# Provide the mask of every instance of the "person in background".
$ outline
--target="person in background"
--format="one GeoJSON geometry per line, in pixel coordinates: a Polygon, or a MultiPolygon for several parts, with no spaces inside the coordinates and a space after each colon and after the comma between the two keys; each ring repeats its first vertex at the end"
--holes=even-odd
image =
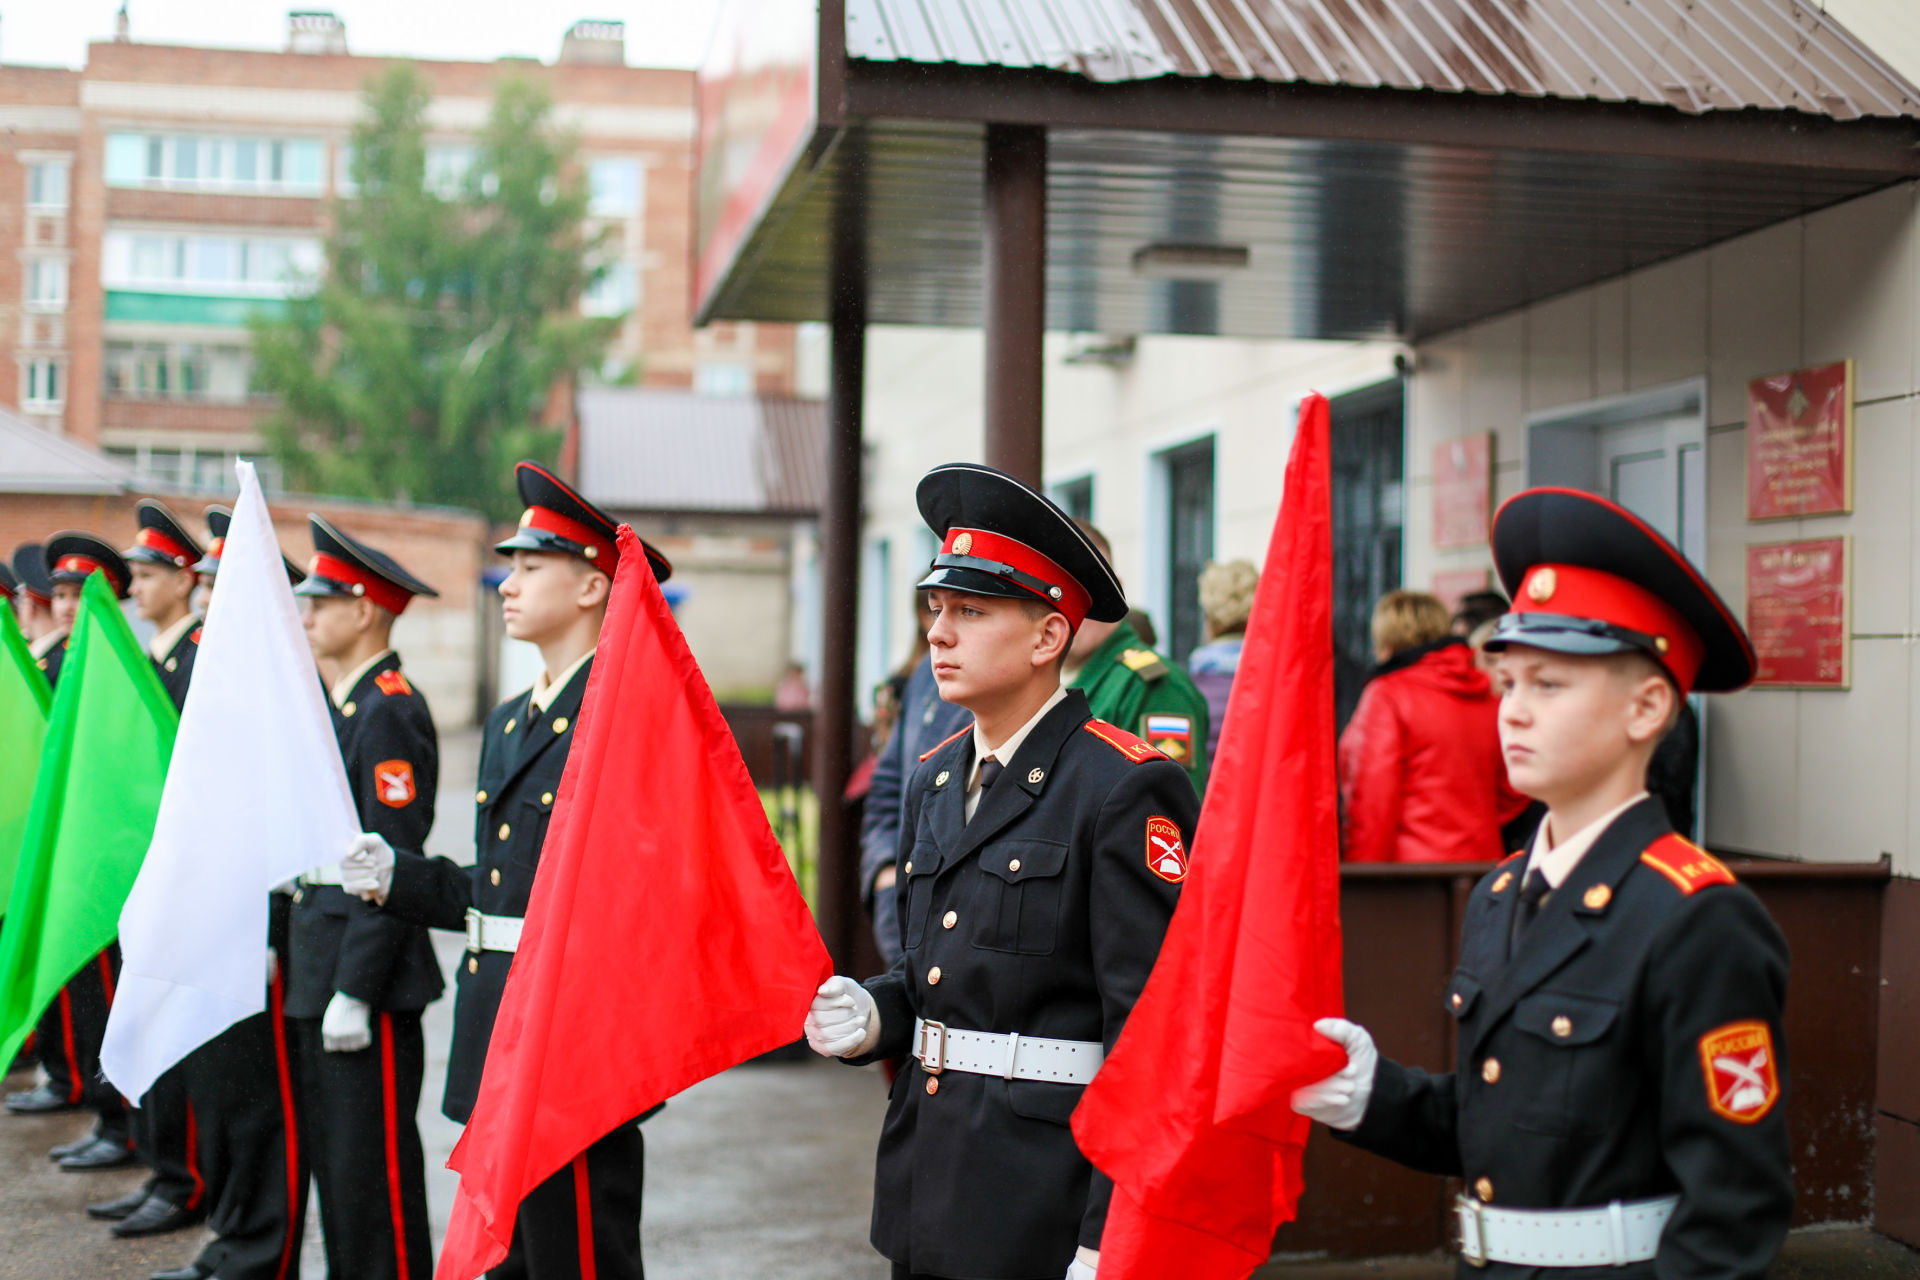
{"type": "Polygon", "coordinates": [[[813,703],[803,664],[795,662],[789,664],[775,688],[773,697],[775,709],[782,711],[801,711],[809,709],[813,703]]]}
{"type": "Polygon", "coordinates": [[[1377,665],[1337,746],[1343,818],[1343,854],[1352,862],[1493,861],[1504,855],[1501,826],[1524,809],[1527,801],[1508,786],[1498,734],[1498,706],[1487,675],[1476,666],[1464,641],[1452,633],[1445,605],[1427,592],[1393,591],[1376,603],[1371,626],[1377,665]]]}
{"type": "Polygon", "coordinates": [[[1242,559],[1208,564],[1198,579],[1199,601],[1207,623],[1209,642],[1196,648],[1189,656],[1188,669],[1194,684],[1206,700],[1209,722],[1207,752],[1210,760],[1216,755],[1233,679],[1235,675],[1258,580],[1258,572],[1252,562],[1242,559]]]}
{"type": "Polygon", "coordinates": [[[1490,675],[1497,663],[1497,657],[1485,649],[1486,641],[1492,636],[1497,620],[1508,611],[1509,605],[1505,597],[1496,591],[1479,591],[1462,597],[1455,609],[1452,624],[1452,633],[1465,639],[1474,656],[1475,663],[1490,675]]]}

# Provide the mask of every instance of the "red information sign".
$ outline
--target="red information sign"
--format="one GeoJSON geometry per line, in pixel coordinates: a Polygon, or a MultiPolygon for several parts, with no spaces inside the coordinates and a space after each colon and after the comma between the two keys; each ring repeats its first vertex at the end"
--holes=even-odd
{"type": "Polygon", "coordinates": [[[1488,541],[1491,512],[1492,480],[1492,432],[1443,441],[1435,446],[1433,458],[1433,545],[1437,548],[1479,547],[1488,541]]]}
{"type": "Polygon", "coordinates": [[[1747,547],[1747,627],[1759,658],[1755,687],[1842,689],[1849,688],[1850,606],[1848,595],[1849,539],[1838,537],[1798,542],[1754,545],[1747,547]]]}
{"type": "Polygon", "coordinates": [[[1761,520],[1851,512],[1852,500],[1853,369],[1850,359],[1816,367],[1754,380],[1748,384],[1747,423],[1748,519],[1761,520]]]}

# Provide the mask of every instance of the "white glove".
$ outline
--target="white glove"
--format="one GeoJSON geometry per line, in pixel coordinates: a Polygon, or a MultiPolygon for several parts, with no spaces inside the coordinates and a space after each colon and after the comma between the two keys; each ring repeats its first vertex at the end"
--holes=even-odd
{"type": "Polygon", "coordinates": [[[855,1055],[866,1041],[878,1020],[875,1002],[863,986],[846,977],[835,975],[819,987],[804,1021],[805,1036],[814,1051],[824,1057],[845,1057],[855,1055]]]}
{"type": "Polygon", "coordinates": [[[1098,1251],[1081,1246],[1077,1251],[1076,1257],[1067,1270],[1065,1280],[1096,1280],[1098,1251]]]}
{"type": "Polygon", "coordinates": [[[340,863],[342,886],[346,892],[376,903],[383,903],[389,894],[395,862],[395,853],[386,840],[377,834],[362,832],[355,839],[340,863]]]}
{"type": "Polygon", "coordinates": [[[324,1052],[354,1052],[368,1049],[371,1043],[370,1007],[367,1003],[337,991],[332,997],[323,1015],[321,1031],[324,1052]]]}
{"type": "Polygon", "coordinates": [[[1371,1094],[1378,1063],[1378,1053],[1371,1036],[1363,1027],[1343,1019],[1328,1018],[1315,1021],[1314,1030],[1347,1050],[1348,1062],[1342,1070],[1322,1081],[1295,1091],[1291,1098],[1292,1109],[1297,1113],[1335,1129],[1344,1131],[1356,1128],[1364,1117],[1371,1094]]]}
{"type": "Polygon", "coordinates": [[[268,947],[266,952],[267,966],[266,982],[270,986],[275,980],[279,971],[279,959],[276,948],[268,947]]]}

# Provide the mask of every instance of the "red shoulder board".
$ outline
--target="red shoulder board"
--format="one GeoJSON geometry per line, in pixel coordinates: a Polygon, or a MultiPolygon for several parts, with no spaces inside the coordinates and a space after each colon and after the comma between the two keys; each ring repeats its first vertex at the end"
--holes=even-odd
{"type": "Polygon", "coordinates": [[[1711,885],[1736,883],[1736,877],[1724,864],[1689,841],[1674,833],[1662,837],[1641,854],[1641,861],[1667,878],[1684,895],[1690,895],[1699,889],[1711,885]]]}
{"type": "Polygon", "coordinates": [[[937,744],[922,754],[918,758],[920,762],[924,762],[939,751],[972,731],[973,726],[971,723],[945,740],[937,744]]]}
{"type": "Polygon", "coordinates": [[[1165,754],[1138,737],[1110,723],[1092,718],[1084,724],[1083,729],[1105,742],[1135,764],[1155,759],[1170,759],[1165,754]]]}
{"type": "Polygon", "coordinates": [[[193,644],[200,645],[203,631],[203,627],[196,627],[189,637],[193,644]]]}
{"type": "Polygon", "coordinates": [[[1516,860],[1525,856],[1527,851],[1521,850],[1509,855],[1497,864],[1498,867],[1504,867],[1516,860]]]}
{"type": "Polygon", "coordinates": [[[376,677],[376,685],[380,692],[387,696],[410,695],[413,691],[409,682],[403,673],[397,669],[380,673],[376,677]]]}

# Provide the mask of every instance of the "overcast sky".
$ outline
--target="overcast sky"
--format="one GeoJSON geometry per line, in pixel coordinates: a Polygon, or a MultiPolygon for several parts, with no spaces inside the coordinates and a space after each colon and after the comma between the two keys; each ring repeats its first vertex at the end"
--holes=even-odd
{"type": "MultiPolygon", "coordinates": [[[[234,0],[128,0],[133,39],[143,42],[276,49],[284,47],[287,9],[331,9],[346,22],[349,51],[358,54],[408,55],[431,59],[490,60],[511,53],[553,62],[566,29],[580,17],[625,20],[628,62],[635,65],[693,67],[702,58],[719,0],[573,0],[579,11],[563,3],[550,8],[533,0],[234,0]]],[[[88,41],[110,39],[119,0],[0,0],[0,62],[80,67],[88,41]]]]}

